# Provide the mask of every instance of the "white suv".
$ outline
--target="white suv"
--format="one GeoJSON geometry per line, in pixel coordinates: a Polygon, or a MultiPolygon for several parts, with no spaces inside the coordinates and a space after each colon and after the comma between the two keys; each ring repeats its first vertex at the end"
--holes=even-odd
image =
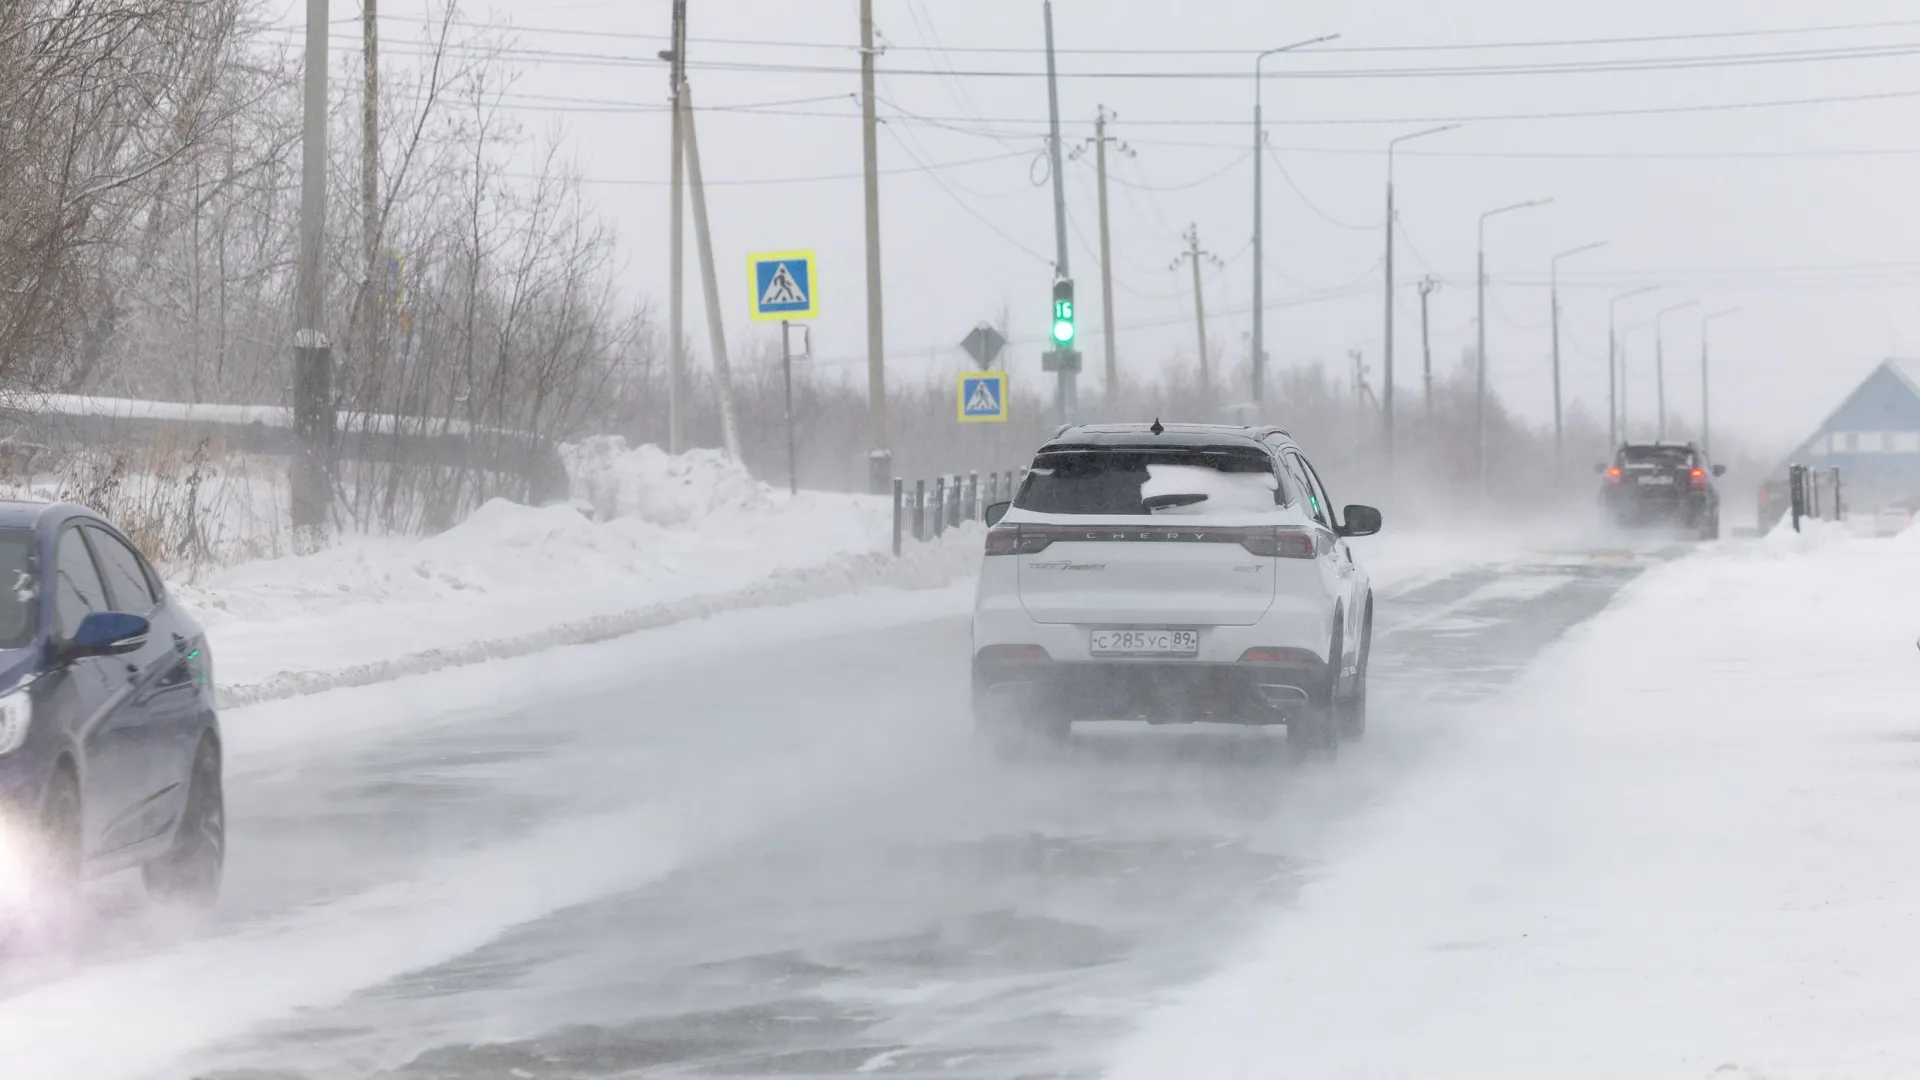
{"type": "Polygon", "coordinates": [[[1369,506],[1348,506],[1337,519],[1324,487],[1292,438],[1279,428],[1161,423],[1067,427],[1042,447],[1013,501],[987,508],[990,525],[973,620],[973,701],[977,725],[999,744],[1066,737],[1075,719],[1287,725],[1290,742],[1301,750],[1332,755],[1342,737],[1355,740],[1365,732],[1367,669],[1373,607],[1368,575],[1354,562],[1344,538],[1378,532],[1381,515],[1369,506]]]}

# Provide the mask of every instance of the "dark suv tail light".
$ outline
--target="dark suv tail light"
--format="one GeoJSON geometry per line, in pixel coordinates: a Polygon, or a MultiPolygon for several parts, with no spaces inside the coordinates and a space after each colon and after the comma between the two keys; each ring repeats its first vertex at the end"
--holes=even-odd
{"type": "Polygon", "coordinates": [[[1609,467],[1605,474],[1605,480],[1606,484],[1611,486],[1620,484],[1622,480],[1622,471],[1619,466],[1609,467]]]}
{"type": "Polygon", "coordinates": [[[1240,542],[1253,555],[1278,558],[1311,559],[1320,553],[1316,531],[1298,527],[1279,526],[1248,529],[1240,542]]]}
{"type": "Polygon", "coordinates": [[[1689,478],[1690,489],[1694,491],[1706,491],[1708,486],[1705,469],[1696,467],[1691,470],[1689,478]]]}

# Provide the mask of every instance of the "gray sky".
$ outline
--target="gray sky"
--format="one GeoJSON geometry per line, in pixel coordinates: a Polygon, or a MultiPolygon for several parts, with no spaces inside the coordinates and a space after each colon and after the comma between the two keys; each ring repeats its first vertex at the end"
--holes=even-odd
{"type": "MultiPolygon", "coordinates": [[[[1744,306],[1714,327],[1716,426],[1755,438],[1793,440],[1889,351],[1920,351],[1920,317],[1909,303],[1920,276],[1911,192],[1920,187],[1920,96],[1802,106],[1549,119],[1479,119],[1399,152],[1398,385],[1415,394],[1419,359],[1417,279],[1430,272],[1446,282],[1432,300],[1435,362],[1451,365],[1472,335],[1475,226],[1480,211],[1532,197],[1557,201],[1489,224],[1491,378],[1507,401],[1537,419],[1551,415],[1546,267],[1552,253],[1602,239],[1611,246],[1562,264],[1566,393],[1600,410],[1605,394],[1606,297],[1648,283],[1664,290],[1622,306],[1622,327],[1641,325],[1665,303],[1702,302],[1668,320],[1669,408],[1697,415],[1701,312],[1744,306]]],[[[1278,364],[1343,359],[1361,346],[1379,379],[1385,141],[1450,118],[1644,110],[1904,92],[1919,95],[1920,11],[1897,0],[1701,0],[1574,5],[1502,0],[1331,0],[1311,6],[1224,0],[1182,5],[1114,0],[1058,0],[1054,16],[1061,49],[1249,50],[1337,32],[1338,43],[1268,61],[1267,296],[1269,349],[1278,364]],[[1599,64],[1640,70],[1471,74],[1435,70],[1599,64]],[[1897,54],[1785,63],[1783,54],[1862,49],[1897,54]],[[1898,24],[1846,31],[1670,39],[1867,23],[1898,24]],[[1642,40],[1516,48],[1405,48],[1598,39],[1642,40]],[[1743,62],[1648,71],[1645,62],[1729,56],[1743,62]],[[1383,69],[1419,69],[1424,75],[1354,77],[1383,69]]],[[[1043,333],[1054,235],[1044,163],[1045,80],[979,73],[1043,71],[1039,0],[877,0],[877,21],[891,49],[881,60],[883,202],[888,350],[895,379],[949,372],[960,360],[952,345],[975,323],[1009,307],[1017,339],[1043,333]]],[[[865,361],[856,0],[691,0],[691,81],[701,107],[787,102],[768,111],[703,111],[699,120],[730,337],[773,331],[748,329],[745,257],[752,250],[815,248],[821,258],[816,353],[854,374],[865,361]],[[824,71],[737,70],[735,65],[795,65],[824,71]],[[824,45],[726,44],[715,39],[824,45]]],[[[1062,56],[1062,107],[1070,147],[1088,137],[1097,106],[1120,114],[1112,129],[1138,156],[1115,161],[1112,210],[1122,373],[1194,354],[1190,275],[1169,271],[1189,223],[1228,265],[1205,276],[1210,338],[1229,364],[1241,358],[1251,290],[1251,57],[1244,54],[1062,56]],[[1098,72],[1219,72],[1231,78],[1089,78],[1098,72]]],[[[585,57],[650,57],[666,43],[668,0],[493,0],[468,6],[469,16],[514,24],[520,48],[570,55],[526,56],[512,100],[532,131],[558,127],[629,254],[625,285],[665,302],[666,73],[657,63],[582,62],[585,57]]],[[[1066,165],[1074,273],[1090,370],[1100,362],[1095,189],[1090,158],[1066,165]]],[[[1653,333],[1639,328],[1625,335],[1637,403],[1651,403],[1653,333]]],[[[398,64],[425,8],[389,0],[388,48],[398,64]]],[[[1038,379],[1038,343],[1011,357],[1017,376],[1038,379]]],[[[704,345],[698,293],[690,294],[688,327],[704,345]]],[[[358,5],[335,0],[335,20],[351,19],[358,5]]],[[[358,32],[344,24],[335,48],[351,48],[358,32]]]]}

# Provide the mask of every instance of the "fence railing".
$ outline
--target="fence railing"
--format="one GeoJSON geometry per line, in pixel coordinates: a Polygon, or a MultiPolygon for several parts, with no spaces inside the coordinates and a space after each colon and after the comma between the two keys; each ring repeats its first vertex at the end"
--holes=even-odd
{"type": "Polygon", "coordinates": [[[1802,518],[1829,519],[1837,522],[1844,520],[1843,490],[1840,469],[1821,470],[1795,463],[1789,467],[1789,495],[1792,526],[1796,532],[1800,531],[1802,518]]]}
{"type": "Polygon", "coordinates": [[[966,522],[983,520],[987,506],[1012,498],[1025,470],[1010,470],[985,473],[946,474],[910,482],[896,476],[892,489],[892,550],[896,556],[902,553],[904,541],[909,538],[921,542],[937,538],[948,529],[966,522]]]}

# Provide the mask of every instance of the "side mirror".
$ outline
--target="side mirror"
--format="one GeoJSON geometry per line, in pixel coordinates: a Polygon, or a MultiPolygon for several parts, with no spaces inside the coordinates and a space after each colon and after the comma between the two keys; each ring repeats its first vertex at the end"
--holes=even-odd
{"type": "Polygon", "coordinates": [[[150,631],[150,621],[142,616],[118,612],[89,612],[76,630],[65,651],[66,659],[76,659],[92,656],[113,656],[135,651],[145,645],[150,631]]]}
{"type": "Polygon", "coordinates": [[[996,525],[1004,518],[1011,508],[1011,501],[1000,501],[988,505],[984,512],[984,520],[987,526],[991,528],[996,525]]]}
{"type": "Polygon", "coordinates": [[[1382,529],[1382,516],[1378,509],[1363,505],[1349,505],[1344,508],[1343,515],[1344,524],[1339,531],[1340,535],[1347,537],[1359,537],[1373,535],[1382,529]]]}
{"type": "Polygon", "coordinates": [[[1714,477],[1721,477],[1725,475],[1727,470],[1725,465],[1721,464],[1714,464],[1711,470],[1714,477]]]}
{"type": "Polygon", "coordinates": [[[1608,466],[1603,463],[1598,463],[1594,465],[1593,471],[1597,474],[1604,474],[1607,470],[1608,466]]]}

